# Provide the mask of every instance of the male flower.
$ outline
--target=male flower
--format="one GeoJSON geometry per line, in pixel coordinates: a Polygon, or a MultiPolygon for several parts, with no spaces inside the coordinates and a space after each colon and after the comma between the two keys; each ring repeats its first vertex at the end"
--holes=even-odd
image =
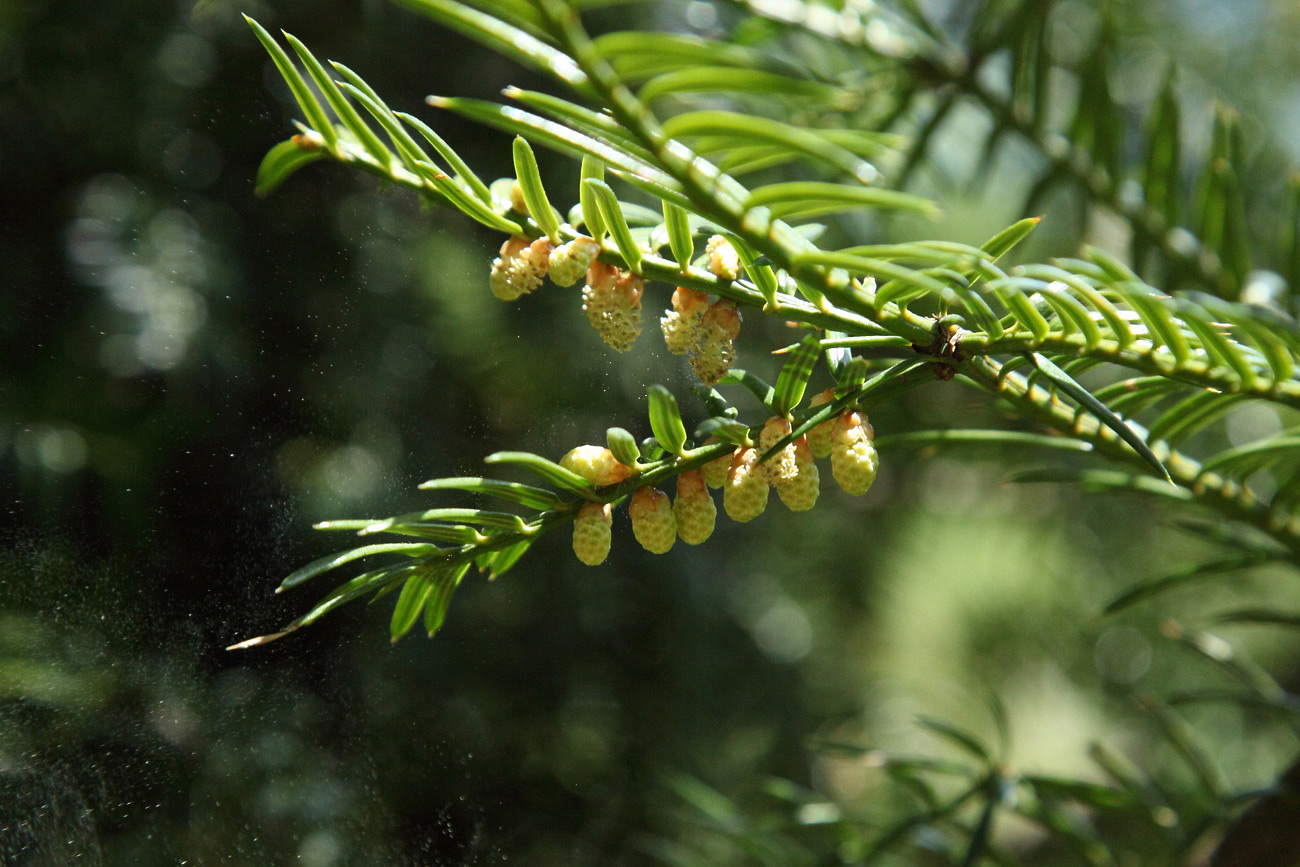
{"type": "Polygon", "coordinates": [[[878,466],[878,457],[874,444],[874,432],[865,415],[855,410],[844,413],[836,419],[833,430],[831,458],[833,478],[850,495],[864,495],[875,480],[878,466]]]}
{"type": "Polygon", "coordinates": [[[643,279],[633,274],[627,274],[605,263],[595,262],[587,272],[587,283],[583,291],[584,309],[590,323],[607,345],[619,352],[628,352],[640,332],[641,299],[644,283],[643,279]]]}

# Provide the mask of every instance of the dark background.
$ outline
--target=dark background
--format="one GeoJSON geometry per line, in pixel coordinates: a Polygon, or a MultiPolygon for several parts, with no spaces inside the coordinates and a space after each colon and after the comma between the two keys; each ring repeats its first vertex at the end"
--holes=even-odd
{"type": "MultiPolygon", "coordinates": [[[[640,863],[695,834],[699,811],[681,797],[683,775],[751,804],[775,776],[841,801],[869,800],[876,782],[867,768],[807,750],[815,732],[921,751],[940,750],[910,722],[921,711],[989,730],[985,698],[996,690],[1011,712],[1018,761],[1083,774],[1086,743],[1099,737],[1140,754],[1144,735],[1115,688],[1159,688],[1186,677],[1158,625],[1206,601],[1204,595],[1105,623],[1089,617],[1117,589],[1205,552],[1201,543],[1154,523],[1147,504],[1002,484],[1002,456],[888,455],[870,495],[853,501],[826,484],[816,511],[794,517],[773,500],[768,515],[742,528],[723,520],[707,545],[655,558],[637,549],[621,516],[610,561],[596,570],[580,566],[558,532],[500,581],[466,580],[437,639],[386,640],[391,599],[349,607],[273,646],[231,654],[225,645],[282,626],[324,592],[323,584],[273,596],[280,577],[340,541],[309,530],[315,520],[390,515],[442,502],[414,490],[427,477],[477,473],[486,453],[521,448],[555,457],[619,424],[644,437],[644,386],[660,381],[684,396],[690,375],[651,333],[666,287],[647,294],[647,332],[630,355],[614,358],[586,327],[576,290],[550,288],[509,307],[489,297],[486,272],[501,238],[334,165],[312,165],[264,201],[252,195],[256,165],[298,112],[239,10],[358,70],[392,105],[430,119],[487,179],[509,173],[509,140],[423,108],[425,93],[492,97],[503,85],[541,83],[398,6],[376,2],[24,2],[0,6],[0,675],[0,855],[6,864],[65,864],[640,863]]],[[[1152,4],[1124,31],[1135,114],[1170,57],[1189,65],[1189,130],[1207,117],[1212,94],[1242,106],[1258,139],[1283,142],[1294,124],[1295,11],[1280,4],[1152,4]]],[[[1267,779],[1295,747],[1292,736],[1226,711],[1198,719],[1241,785],[1267,779]]],[[[939,383],[871,414],[878,432],[1001,421],[976,395],[939,383]]],[[[937,234],[979,241],[1016,216],[1014,159],[978,199],[953,199],[937,234]]],[[[781,328],[750,317],[740,363],[774,377],[781,328]]],[[[1263,662],[1284,675],[1294,667],[1296,643],[1242,633],[1263,662]]],[[[575,166],[541,154],[551,193],[566,210],[576,194],[575,166]]],[[[1082,234],[1105,242],[1105,225],[1075,226],[1064,215],[1040,253],[1069,252],[1082,234]]],[[[1296,588],[1262,575],[1250,586],[1257,598],[1290,598],[1296,588]]],[[[1087,27],[1088,3],[1061,3],[1062,28],[1087,27]]],[[[682,6],[629,11],[680,29],[682,6]]],[[[720,846],[713,863],[748,859],[720,846]]],[[[684,399],[688,425],[704,412],[684,399]]]]}

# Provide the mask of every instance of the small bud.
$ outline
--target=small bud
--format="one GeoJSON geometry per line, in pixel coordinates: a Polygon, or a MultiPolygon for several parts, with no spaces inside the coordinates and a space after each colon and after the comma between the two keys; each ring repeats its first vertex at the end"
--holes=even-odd
{"type": "Polygon", "coordinates": [[[510,198],[511,208],[517,213],[528,218],[529,213],[520,183],[516,180],[510,185],[510,198]]]}
{"type": "Polygon", "coordinates": [[[819,496],[820,476],[813,453],[808,444],[806,436],[802,436],[794,441],[796,472],[793,478],[777,486],[777,492],[783,503],[792,511],[807,511],[814,507],[819,496]]]}
{"type": "Polygon", "coordinates": [[[580,236],[574,240],[554,248],[550,255],[549,266],[549,275],[552,281],[560,286],[571,286],[585,275],[600,253],[600,245],[593,239],[584,236],[580,236]]]}
{"type": "Polygon", "coordinates": [[[837,483],[850,495],[864,495],[874,482],[878,466],[878,456],[874,446],[874,433],[864,414],[854,411],[844,413],[836,419],[834,424],[831,456],[832,472],[837,483]]]}
{"type": "Polygon", "coordinates": [[[554,247],[549,238],[542,237],[533,241],[521,254],[522,259],[532,271],[536,273],[538,283],[548,273],[550,257],[554,247]]]}
{"type": "Polygon", "coordinates": [[[724,237],[720,235],[713,235],[707,243],[706,249],[709,260],[709,266],[712,273],[721,279],[732,281],[738,279],[740,265],[738,255],[733,245],[724,237]]]}
{"type": "Polygon", "coordinates": [[[587,565],[594,566],[604,562],[610,550],[612,537],[612,512],[609,504],[585,503],[581,508],[574,522],[573,535],[573,549],[579,560],[587,565]]]}
{"type": "Polygon", "coordinates": [[[716,521],[717,509],[709,493],[701,470],[691,470],[679,475],[677,481],[677,494],[672,508],[676,519],[678,535],[687,545],[700,545],[712,535],[716,521]]]}
{"type": "MultiPolygon", "coordinates": [[[[791,442],[756,466],[756,474],[766,482],[774,486],[793,479],[797,472],[794,446],[791,442]]],[[[792,424],[787,418],[773,417],[766,422],[760,434],[759,442],[760,454],[764,454],[783,438],[792,432],[792,424]]]]}
{"type": "MultiPolygon", "coordinates": [[[[814,455],[819,458],[826,458],[831,452],[832,434],[835,422],[834,417],[819,424],[807,433],[809,445],[814,455]]],[[[835,398],[834,388],[830,388],[812,397],[810,401],[810,409],[832,402],[835,398]]]]}
{"type": "Polygon", "coordinates": [[[697,342],[698,332],[703,317],[708,308],[708,294],[683,287],[677,287],[672,297],[672,310],[666,311],[660,322],[666,345],[671,354],[686,355],[697,342]]]}
{"type": "Polygon", "coordinates": [[[726,375],[734,362],[735,356],[733,343],[740,330],[740,315],[734,302],[725,299],[713,303],[705,313],[696,332],[698,338],[690,353],[690,363],[697,376],[706,384],[713,384],[726,375]]]}
{"type": "Polygon", "coordinates": [[[500,249],[499,256],[493,261],[490,277],[490,284],[493,294],[501,300],[512,301],[535,290],[541,283],[547,272],[552,245],[549,239],[542,238],[530,243],[526,238],[516,236],[508,239],[500,249]]]}
{"type": "Polygon", "coordinates": [[[314,130],[308,130],[290,137],[293,144],[300,150],[310,152],[318,151],[324,148],[326,144],[325,140],[321,134],[314,130]]]}
{"type": "Polygon", "coordinates": [[[628,478],[632,473],[631,468],[617,461],[611,450],[605,447],[593,445],[583,445],[570,450],[560,461],[560,466],[581,477],[590,484],[598,487],[616,484],[628,478]]]}
{"type": "Polygon", "coordinates": [[[516,236],[507,239],[500,249],[499,255],[492,263],[490,278],[490,283],[493,294],[499,299],[508,301],[517,299],[523,293],[512,281],[514,274],[515,264],[518,260],[520,252],[529,245],[528,239],[516,236]]]}
{"type": "MultiPolygon", "coordinates": [[[[702,475],[708,487],[715,488],[721,488],[726,482],[734,454],[734,452],[725,454],[705,464],[702,469],[702,475]]],[[[716,438],[711,438],[710,442],[717,442],[716,438]]]]}
{"type": "Polygon", "coordinates": [[[583,306],[589,321],[607,345],[619,352],[628,352],[640,331],[641,298],[644,282],[639,276],[625,273],[604,263],[596,262],[589,269],[583,293],[583,306]]]}
{"type": "Polygon", "coordinates": [[[762,513],[766,507],[770,489],[767,483],[757,476],[754,471],[757,463],[757,452],[753,447],[739,449],[733,458],[726,483],[723,489],[724,494],[723,501],[725,510],[732,519],[741,523],[751,521],[762,513]]]}
{"type": "Polygon", "coordinates": [[[629,513],[635,538],[649,553],[660,554],[665,553],[672,548],[677,536],[677,523],[668,496],[655,488],[647,486],[639,488],[633,493],[629,505],[629,513]]]}

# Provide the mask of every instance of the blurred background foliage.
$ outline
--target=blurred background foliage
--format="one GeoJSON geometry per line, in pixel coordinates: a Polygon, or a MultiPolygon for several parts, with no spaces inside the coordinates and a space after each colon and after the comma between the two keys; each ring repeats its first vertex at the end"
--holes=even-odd
{"type": "MultiPolygon", "coordinates": [[[[394,107],[426,116],[425,93],[493,97],[505,84],[536,85],[528,74],[393,4],[370,0],[22,1],[0,6],[0,504],[0,859],[15,864],[449,864],[824,863],[860,849],[852,821],[887,822],[906,813],[874,751],[935,756],[961,751],[917,722],[918,713],[952,722],[996,742],[995,694],[1010,727],[1007,763],[1019,771],[1102,780],[1097,756],[1127,757],[1167,793],[1196,788],[1154,701],[1227,686],[1248,672],[1275,686],[1282,706],[1300,677],[1295,630],[1211,621],[1227,608],[1300,609],[1295,572],[1257,569],[1226,583],[1203,582],[1102,619],[1101,607],[1127,588],[1219,554],[1150,503],[1043,485],[1005,486],[1005,455],[882,450],[881,478],[865,499],[830,490],[813,513],[772,512],[744,528],[724,521],[708,545],[655,558],[638,549],[621,523],[606,566],[583,568],[557,533],[500,582],[468,582],[437,639],[386,643],[387,604],[345,612],[265,649],[234,655],[221,648],[299,614],[305,598],[270,593],[282,575],[330,547],[310,523],[421,507],[420,480],[476,471],[483,454],[517,447],[556,457],[617,423],[644,437],[644,385],[659,380],[685,395],[690,372],[648,337],[617,360],[587,328],[575,292],[550,289],[510,307],[489,298],[485,276],[499,239],[447,211],[423,212],[413,198],[329,165],[309,167],[265,201],[251,194],[257,164],[297,110],[239,11],[359,70],[394,107]]],[[[1300,13],[1292,2],[1164,0],[1116,7],[1114,95],[1140,120],[1172,61],[1179,71],[1187,149],[1205,149],[1216,98],[1237,107],[1247,128],[1246,186],[1260,233],[1272,233],[1286,166],[1300,158],[1300,13]]],[[[913,185],[942,199],[948,217],[925,234],[977,242],[1019,216],[1028,169],[1011,146],[977,188],[966,184],[978,115],[959,113],[948,121],[913,185]]],[[[1295,713],[1203,701],[1179,705],[1222,793],[1267,785],[1296,752],[1295,713]]],[[[937,381],[871,413],[879,435],[960,419],[971,427],[1003,422],[991,405],[937,381]]],[[[1062,192],[1046,200],[1034,255],[1070,254],[1084,238],[1106,246],[1114,229],[1062,192]]],[[[696,0],[618,7],[650,26],[708,34],[732,20],[735,10],[696,0]]],[[[440,115],[437,128],[486,178],[510,174],[509,139],[440,115]]],[[[996,839],[1029,863],[1065,858],[1029,823],[1004,822],[996,839]]],[[[779,326],[751,322],[739,364],[774,378],[779,326]]],[[[1094,3],[1066,0],[1050,19],[1067,49],[1098,25],[1094,3]]],[[[1132,863],[1156,863],[1155,823],[1115,823],[1114,838],[1132,863]]],[[[550,189],[576,192],[576,167],[540,154],[550,189]]],[[[1268,409],[1233,416],[1250,439],[1283,422],[1268,409]]],[[[918,839],[910,857],[948,863],[942,837],[918,839]]],[[[927,5],[959,30],[964,3],[927,5]]]]}

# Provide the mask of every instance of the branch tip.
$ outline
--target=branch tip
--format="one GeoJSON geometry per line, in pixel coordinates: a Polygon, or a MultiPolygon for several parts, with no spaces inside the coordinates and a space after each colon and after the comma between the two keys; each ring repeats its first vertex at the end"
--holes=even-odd
{"type": "Polygon", "coordinates": [[[255,637],[230,645],[225,648],[227,651],[231,651],[249,649],[267,644],[285,636],[296,630],[296,627],[287,630],[255,637]]]}

